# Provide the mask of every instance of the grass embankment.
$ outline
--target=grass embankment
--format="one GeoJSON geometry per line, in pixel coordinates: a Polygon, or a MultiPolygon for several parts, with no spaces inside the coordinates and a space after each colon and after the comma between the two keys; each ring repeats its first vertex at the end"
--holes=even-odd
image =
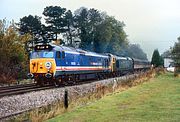
{"type": "Polygon", "coordinates": [[[173,74],[166,73],[150,80],[150,82],[147,82],[137,86],[131,88],[125,91],[121,92],[114,93],[104,97],[102,99],[83,107],[79,107],[74,110],[74,111],[66,113],[55,118],[48,120],[50,122],[58,121],[59,122],[74,122],[93,121],[102,122],[107,121],[105,122],[113,121],[111,122],[118,121],[159,121],[180,121],[180,79],[178,78],[173,77],[173,74]]]}

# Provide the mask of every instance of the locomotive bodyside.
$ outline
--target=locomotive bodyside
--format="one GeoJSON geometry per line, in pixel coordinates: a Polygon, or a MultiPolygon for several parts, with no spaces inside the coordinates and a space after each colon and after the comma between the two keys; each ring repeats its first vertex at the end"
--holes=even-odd
{"type": "Polygon", "coordinates": [[[66,50],[62,52],[64,53],[58,52],[62,55],[58,56],[63,58],[56,58],[56,66],[57,64],[56,71],[56,76],[61,75],[77,74],[96,73],[100,72],[104,72],[108,70],[108,56],[98,54],[94,53],[87,52],[81,53],[83,52],[69,51],[71,50],[66,50]],[[62,56],[63,55],[65,56],[62,56]]]}
{"type": "Polygon", "coordinates": [[[55,85],[57,85],[63,82],[65,82],[69,80],[74,80],[74,81],[82,79],[94,78],[97,77],[98,72],[99,73],[107,72],[110,70],[109,67],[109,56],[92,52],[89,52],[78,49],[71,48],[63,46],[57,46],[47,45],[51,48],[46,49],[46,45],[40,45],[36,46],[34,51],[31,52],[30,63],[30,75],[39,83],[37,84],[42,84],[42,82],[47,83],[45,82],[55,83],[55,85]]]}
{"type": "Polygon", "coordinates": [[[123,74],[125,74],[129,72],[132,72],[133,70],[133,60],[131,58],[127,57],[117,57],[116,60],[116,67],[117,71],[123,74]]]}

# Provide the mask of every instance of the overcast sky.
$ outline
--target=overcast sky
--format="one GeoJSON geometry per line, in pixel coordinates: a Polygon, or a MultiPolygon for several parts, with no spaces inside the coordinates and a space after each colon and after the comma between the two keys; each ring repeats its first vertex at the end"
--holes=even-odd
{"type": "Polygon", "coordinates": [[[117,19],[124,22],[126,25],[125,30],[128,36],[128,38],[131,43],[135,43],[139,44],[148,56],[150,60],[154,49],[158,48],[161,53],[173,46],[177,39],[180,35],[180,0],[0,0],[0,19],[5,19],[10,20],[14,19],[16,23],[19,22],[19,19],[30,14],[33,15],[43,16],[42,13],[45,7],[53,5],[54,6],[60,6],[69,9],[73,11],[81,7],[94,8],[103,11],[107,12],[108,15],[113,16],[117,19]]]}

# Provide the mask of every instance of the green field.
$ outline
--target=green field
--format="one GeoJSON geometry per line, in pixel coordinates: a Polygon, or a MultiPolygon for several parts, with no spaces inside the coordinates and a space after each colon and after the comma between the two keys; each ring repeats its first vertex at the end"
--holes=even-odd
{"type": "Polygon", "coordinates": [[[103,98],[97,101],[82,107],[78,107],[72,111],[56,117],[47,121],[52,122],[106,122],[112,121],[110,122],[128,121],[132,122],[133,121],[149,121],[156,122],[163,121],[170,122],[175,121],[179,122],[180,120],[180,78],[175,78],[174,79],[173,74],[166,73],[150,80],[150,81],[134,87],[122,92],[116,93],[106,96],[103,98]]]}

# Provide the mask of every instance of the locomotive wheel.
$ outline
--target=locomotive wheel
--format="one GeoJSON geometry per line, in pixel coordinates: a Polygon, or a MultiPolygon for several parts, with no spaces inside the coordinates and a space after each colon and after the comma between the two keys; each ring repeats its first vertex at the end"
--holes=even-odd
{"type": "Polygon", "coordinates": [[[60,85],[60,84],[58,80],[54,80],[53,83],[53,84],[55,87],[59,87],[60,85]]]}
{"type": "Polygon", "coordinates": [[[63,85],[63,81],[62,83],[63,79],[62,76],[57,77],[53,82],[53,85],[56,87],[60,87],[58,86],[63,85]]]}
{"type": "Polygon", "coordinates": [[[75,81],[75,76],[74,73],[71,77],[70,75],[70,80],[72,84],[73,84],[77,83],[75,81]]]}
{"type": "Polygon", "coordinates": [[[80,75],[76,74],[78,75],[75,75],[75,80],[74,78],[75,82],[79,82],[80,80],[80,75]]]}
{"type": "Polygon", "coordinates": [[[40,86],[44,86],[44,85],[43,81],[39,80],[37,80],[36,83],[36,85],[40,86]]]}
{"type": "Polygon", "coordinates": [[[44,83],[42,78],[37,77],[37,78],[34,79],[36,83],[36,85],[40,86],[44,86],[44,83]]]}

